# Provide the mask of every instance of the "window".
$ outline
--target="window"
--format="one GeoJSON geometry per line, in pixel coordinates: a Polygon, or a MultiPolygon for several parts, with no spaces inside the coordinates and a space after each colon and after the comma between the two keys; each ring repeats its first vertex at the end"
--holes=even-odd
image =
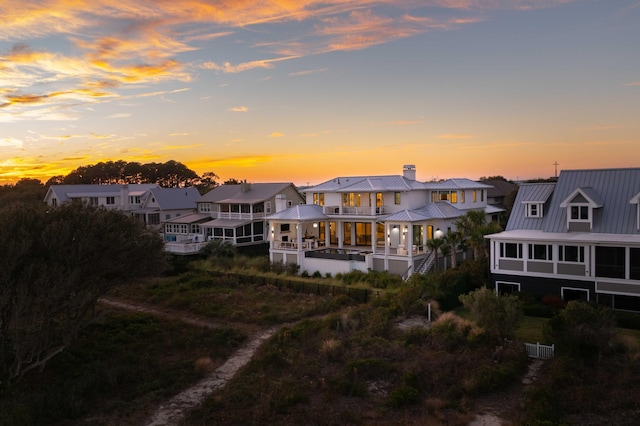
{"type": "Polygon", "coordinates": [[[158,225],[160,222],[159,217],[159,213],[152,213],[148,215],[148,224],[151,225],[158,225]]]}
{"type": "Polygon", "coordinates": [[[473,190],[472,193],[472,199],[475,204],[477,201],[477,190],[473,190]]]}
{"type": "Polygon", "coordinates": [[[265,212],[266,214],[270,214],[271,212],[271,201],[266,201],[265,204],[265,212]]]}
{"type": "Polygon", "coordinates": [[[51,205],[53,206],[57,206],[57,200],[56,198],[52,198],[51,201],[51,205]]]}
{"type": "Polygon", "coordinates": [[[324,193],[313,193],[313,204],[324,206],[324,193]]]}
{"type": "Polygon", "coordinates": [[[287,206],[288,208],[292,207],[293,203],[292,200],[287,200],[287,206]]]}
{"type": "Polygon", "coordinates": [[[520,284],[521,283],[496,281],[496,290],[497,290],[499,294],[512,294],[520,291],[520,284]]]}
{"type": "Polygon", "coordinates": [[[531,203],[533,204],[526,204],[526,217],[533,218],[540,218],[543,216],[542,213],[543,209],[541,204],[537,204],[531,203]]]}
{"type": "Polygon", "coordinates": [[[595,258],[596,272],[596,276],[599,277],[617,278],[624,279],[625,277],[625,247],[612,247],[596,246],[595,258]]]}
{"type": "Polygon", "coordinates": [[[640,248],[630,248],[630,279],[640,280],[640,248]]]}
{"type": "Polygon", "coordinates": [[[165,231],[166,233],[177,234],[187,234],[187,224],[165,224],[165,231]]]}
{"type": "Polygon", "coordinates": [[[140,204],[141,202],[141,197],[139,196],[129,196],[129,204],[140,204]]]}
{"type": "Polygon", "coordinates": [[[571,207],[571,220],[589,220],[589,207],[587,206],[578,206],[574,205],[572,206],[571,207]]]}
{"type": "Polygon", "coordinates": [[[290,230],[290,224],[286,223],[287,224],[280,224],[280,232],[289,232],[290,230]]]}
{"type": "Polygon", "coordinates": [[[165,220],[169,220],[171,217],[171,215],[170,214],[166,214],[165,216],[165,220]]]}
{"type": "Polygon", "coordinates": [[[481,202],[484,202],[484,190],[480,190],[481,200],[481,202]]]}
{"type": "Polygon", "coordinates": [[[115,197],[111,196],[107,196],[109,197],[106,197],[106,204],[109,205],[114,205],[115,203],[115,197]]]}
{"type": "Polygon", "coordinates": [[[529,252],[528,254],[528,258],[534,260],[552,260],[552,245],[529,244],[528,247],[529,252]]]}
{"type": "Polygon", "coordinates": [[[395,192],[394,195],[394,204],[399,205],[401,204],[401,193],[399,192],[395,192]]]}
{"type": "Polygon", "coordinates": [[[194,234],[200,234],[201,232],[201,228],[199,224],[191,224],[191,228],[190,232],[194,234]]]}
{"type": "Polygon", "coordinates": [[[500,243],[500,258],[507,258],[522,259],[522,243],[500,243]]]}
{"type": "Polygon", "coordinates": [[[465,203],[465,192],[463,189],[460,193],[461,197],[460,195],[461,202],[460,200],[461,203],[465,203]]]}
{"type": "Polygon", "coordinates": [[[584,246],[563,246],[559,246],[559,251],[558,255],[559,257],[559,261],[564,262],[571,262],[584,263],[585,259],[584,250],[584,246]]]}
{"type": "Polygon", "coordinates": [[[209,203],[199,203],[198,206],[199,212],[204,213],[212,212],[211,211],[211,204],[209,203]]]}
{"type": "Polygon", "coordinates": [[[435,192],[436,191],[432,192],[432,200],[433,202],[442,201],[449,201],[452,203],[457,203],[457,192],[455,191],[439,191],[435,192]]]}

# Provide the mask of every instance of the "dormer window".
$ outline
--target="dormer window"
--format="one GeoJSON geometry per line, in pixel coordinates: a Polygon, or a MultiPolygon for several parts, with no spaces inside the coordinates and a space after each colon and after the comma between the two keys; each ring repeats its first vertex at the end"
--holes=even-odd
{"type": "Polygon", "coordinates": [[[543,205],[539,203],[527,203],[526,206],[526,217],[529,218],[542,218],[543,216],[543,205]]]}
{"type": "Polygon", "coordinates": [[[575,220],[584,221],[589,221],[589,206],[587,205],[585,206],[573,205],[572,204],[571,209],[570,217],[572,221],[577,221],[575,220]]]}
{"type": "Polygon", "coordinates": [[[590,232],[593,226],[594,209],[603,207],[603,203],[597,193],[591,187],[586,187],[577,189],[559,205],[567,209],[566,213],[567,217],[567,227],[568,231],[583,232],[590,232]]]}

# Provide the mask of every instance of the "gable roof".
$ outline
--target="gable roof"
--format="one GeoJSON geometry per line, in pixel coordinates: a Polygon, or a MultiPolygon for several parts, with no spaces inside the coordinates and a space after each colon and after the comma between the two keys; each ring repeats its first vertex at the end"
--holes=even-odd
{"type": "Polygon", "coordinates": [[[432,182],[425,184],[428,189],[437,190],[460,189],[488,189],[493,186],[487,184],[475,181],[465,178],[454,178],[438,182],[432,182]]]}
{"type": "Polygon", "coordinates": [[[282,192],[289,187],[293,187],[293,183],[251,183],[249,184],[227,184],[218,186],[200,197],[198,203],[226,203],[249,204],[256,203],[267,200],[282,192]]]}
{"type": "Polygon", "coordinates": [[[120,196],[122,190],[126,189],[127,195],[142,195],[150,189],[160,187],[156,184],[81,184],[77,185],[51,185],[48,190],[45,196],[45,200],[49,199],[53,194],[61,204],[75,198],[87,197],[114,196],[120,196]]]}
{"type": "MultiPolygon", "coordinates": [[[[567,233],[567,209],[562,206],[563,202],[580,193],[593,201],[595,205],[603,206],[593,210],[592,233],[629,234],[637,234],[637,207],[629,202],[640,192],[640,168],[563,170],[560,174],[542,219],[525,218],[525,209],[524,200],[531,199],[531,193],[526,189],[530,185],[522,185],[515,202],[506,230],[526,229],[543,231],[550,233],[567,233]]],[[[549,184],[531,184],[530,191],[541,190],[540,185],[551,185],[549,184]]]]}
{"type": "Polygon", "coordinates": [[[148,191],[143,204],[152,197],[154,198],[161,210],[194,209],[196,208],[196,202],[201,197],[197,189],[193,187],[189,187],[187,188],[153,188],[148,191]]]}
{"type": "Polygon", "coordinates": [[[487,191],[487,196],[491,198],[504,197],[513,191],[518,189],[518,185],[511,182],[499,179],[489,179],[480,181],[491,186],[487,191]]]}

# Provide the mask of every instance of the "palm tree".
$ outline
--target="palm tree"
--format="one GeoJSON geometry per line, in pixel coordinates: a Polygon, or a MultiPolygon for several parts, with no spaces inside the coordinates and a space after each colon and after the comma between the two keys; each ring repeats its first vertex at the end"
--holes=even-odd
{"type": "Polygon", "coordinates": [[[476,260],[479,256],[481,247],[484,243],[484,238],[480,231],[482,226],[486,225],[486,213],[482,210],[469,210],[455,222],[456,228],[463,235],[465,240],[469,242],[473,249],[473,256],[476,260]]]}
{"type": "Polygon", "coordinates": [[[426,243],[427,248],[433,252],[434,252],[435,258],[435,271],[438,271],[438,266],[439,260],[438,256],[439,252],[441,249],[445,244],[445,242],[443,238],[435,238],[428,240],[426,243]]]}
{"type": "Polygon", "coordinates": [[[449,251],[451,255],[451,267],[456,269],[457,265],[457,252],[464,240],[464,237],[462,233],[458,231],[449,231],[444,237],[445,244],[449,247],[449,251]]]}

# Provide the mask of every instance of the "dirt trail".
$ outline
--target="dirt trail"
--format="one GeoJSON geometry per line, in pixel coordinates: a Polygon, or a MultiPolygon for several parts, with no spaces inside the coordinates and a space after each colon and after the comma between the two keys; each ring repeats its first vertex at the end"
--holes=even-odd
{"type": "Polygon", "coordinates": [[[255,334],[249,341],[249,342],[240,348],[222,365],[207,377],[194,385],[175,396],[166,403],[160,406],[147,425],[148,426],[162,426],[177,425],[187,412],[203,403],[206,398],[214,392],[222,388],[236,373],[243,366],[250,361],[254,353],[261,344],[275,333],[279,327],[274,327],[255,334]]]}
{"type": "MultiPolygon", "coordinates": [[[[202,404],[209,395],[225,386],[228,381],[246,364],[250,361],[253,355],[260,345],[272,336],[282,326],[276,326],[268,329],[253,333],[249,340],[228,358],[227,361],[202,380],[181,392],[159,407],[156,412],[146,424],[148,426],[167,426],[178,425],[181,419],[192,409],[202,404]]],[[[98,302],[114,307],[131,311],[140,312],[181,321],[193,325],[210,328],[216,328],[224,326],[224,324],[193,316],[185,313],[169,310],[158,309],[147,305],[130,303],[102,297],[98,302]]]]}

